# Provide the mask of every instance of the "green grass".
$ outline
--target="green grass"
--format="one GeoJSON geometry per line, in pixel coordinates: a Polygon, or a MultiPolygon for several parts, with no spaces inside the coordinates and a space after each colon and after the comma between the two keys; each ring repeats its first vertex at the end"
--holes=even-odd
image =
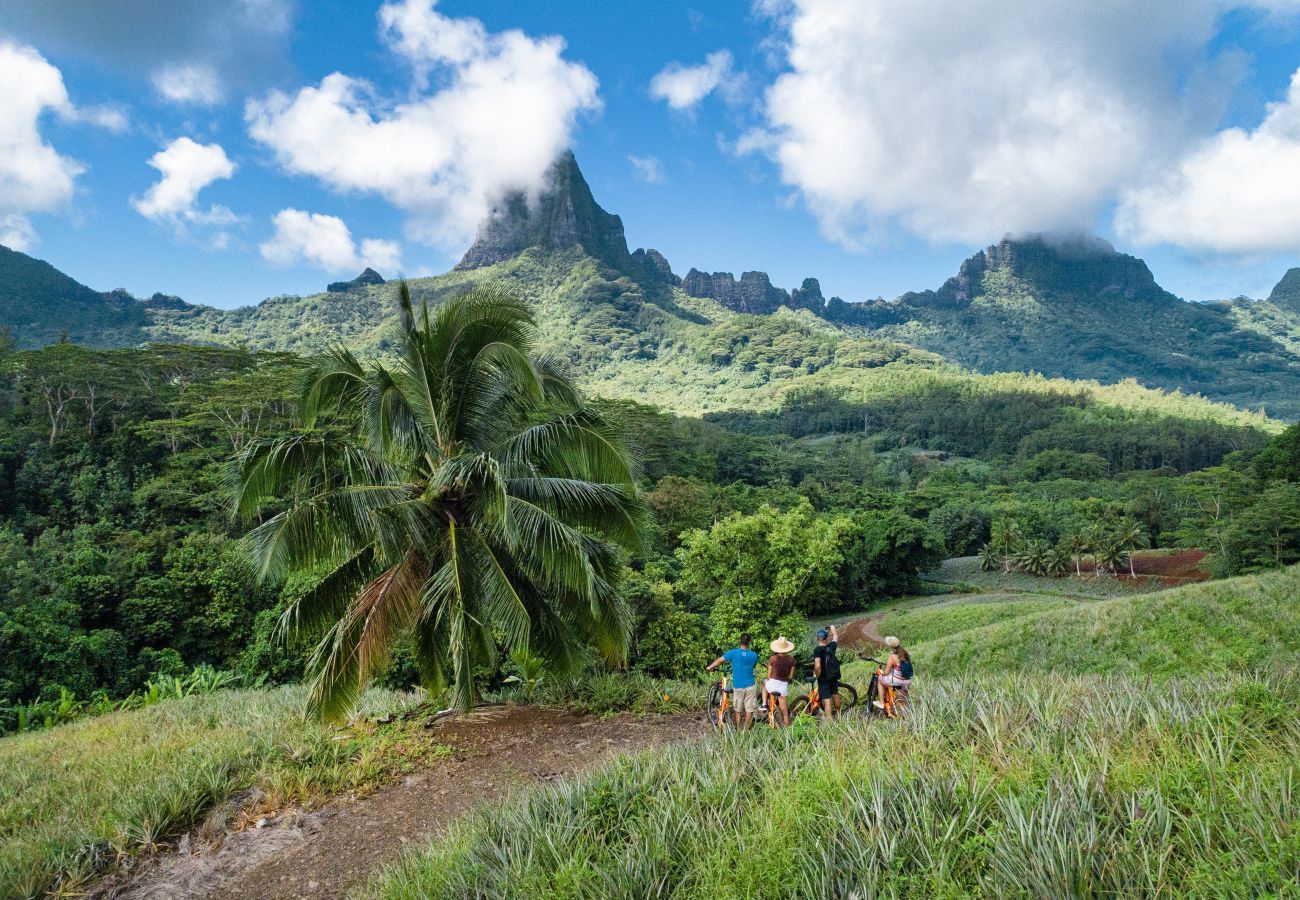
{"type": "Polygon", "coordinates": [[[946,636],[1010,619],[1014,619],[1072,606],[1079,602],[1061,597],[1046,597],[1041,595],[996,593],[918,606],[886,614],[879,624],[880,633],[904,636],[908,647],[946,636]]]}
{"type": "Polygon", "coordinates": [[[1294,710],[1300,702],[1300,675],[1283,672],[1200,680],[1116,694],[1105,678],[1044,675],[945,679],[927,682],[911,718],[900,722],[860,721],[774,734],[764,729],[626,758],[598,772],[473,816],[376,878],[363,893],[367,897],[672,898],[901,897],[1300,896],[1300,735],[1294,710]]]}
{"type": "Polygon", "coordinates": [[[1191,585],[1160,592],[1093,602],[1074,602],[1015,616],[1015,601],[981,612],[955,606],[915,612],[920,633],[915,639],[901,623],[895,630],[912,652],[919,673],[930,675],[1005,672],[1117,674],[1129,678],[1159,678],[1203,672],[1247,671],[1272,664],[1300,665],[1300,569],[1300,565],[1282,571],[1191,585]],[[997,617],[1001,620],[958,631],[954,626],[968,617],[973,624],[981,615],[997,617]]]}
{"type": "MultiPolygon", "coordinates": [[[[264,808],[372,785],[440,750],[413,726],[400,722],[381,727],[363,724],[347,729],[329,729],[302,722],[300,689],[226,691],[161,702],[148,708],[88,718],[44,731],[0,738],[0,898],[38,896],[50,891],[72,892],[123,856],[157,844],[164,837],[199,820],[208,808],[239,790],[255,784],[265,792],[264,808]]],[[[367,695],[363,716],[376,716],[402,709],[414,702],[414,695],[375,691],[367,695]]]]}

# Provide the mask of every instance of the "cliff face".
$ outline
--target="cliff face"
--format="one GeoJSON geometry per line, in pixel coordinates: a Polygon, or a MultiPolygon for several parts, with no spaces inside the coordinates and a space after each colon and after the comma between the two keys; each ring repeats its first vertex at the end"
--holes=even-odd
{"type": "Polygon", "coordinates": [[[692,296],[713,299],[729,309],[752,314],[771,314],[782,305],[790,306],[790,296],[787,292],[772,285],[767,273],[752,271],[743,273],[738,283],[731,273],[719,272],[708,274],[692,268],[682,281],[682,288],[692,296]]]}
{"type": "Polygon", "coordinates": [[[551,252],[581,246],[587,253],[614,269],[643,283],[675,286],[680,283],[664,256],[651,248],[629,253],[620,216],[606,212],[596,201],[571,152],[566,152],[552,166],[546,176],[544,189],[532,203],[522,191],[507,195],[494,206],[489,216],[479,227],[476,239],[455,268],[465,270],[487,267],[512,258],[531,248],[551,252]]]}
{"type": "Polygon", "coordinates": [[[627,247],[621,218],[603,210],[596,202],[571,152],[567,152],[553,164],[546,177],[546,187],[534,203],[530,204],[528,197],[519,192],[508,195],[495,205],[487,219],[480,225],[476,239],[455,268],[461,270],[481,268],[510,259],[530,248],[555,251],[580,245],[590,254],[621,271],[630,271],[633,263],[627,247]]]}

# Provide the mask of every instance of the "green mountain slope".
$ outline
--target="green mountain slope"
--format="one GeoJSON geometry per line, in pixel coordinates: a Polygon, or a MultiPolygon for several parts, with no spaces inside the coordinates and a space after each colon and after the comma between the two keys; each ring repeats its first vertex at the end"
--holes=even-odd
{"type": "MultiPolygon", "coordinates": [[[[825,301],[814,278],[790,293],[773,286],[762,272],[676,275],[656,250],[628,251],[620,218],[600,208],[570,154],[553,167],[549,190],[532,204],[521,196],[507,197],[481,226],[477,240],[452,272],[411,282],[417,295],[433,303],[477,281],[504,280],[534,302],[547,348],[565,355],[601,396],[641,400],[689,414],[732,408],[771,409],[793,390],[829,389],[860,397],[885,392],[908,393],[917,382],[962,380],[956,365],[982,372],[1042,373],[1049,377],[997,376],[1008,389],[1083,391],[1128,406],[1166,403],[1132,383],[1184,391],[1289,418],[1300,416],[1300,309],[1290,287],[1279,286],[1278,298],[1260,304],[1188,304],[1160,289],[1145,264],[1097,242],[1008,241],[975,255],[940,290],[862,304],[825,301]],[[1049,381],[1054,377],[1120,385],[1112,388],[1049,381]]],[[[7,250],[0,258],[0,324],[13,326],[23,347],[49,343],[67,330],[70,339],[101,347],[156,341],[198,342],[310,353],[341,342],[367,354],[386,352],[395,315],[395,287],[373,274],[308,297],[273,297],[254,307],[220,311],[160,296],[140,302],[122,292],[99,294],[31,258],[7,250]]],[[[1178,400],[1195,416],[1232,415],[1197,402],[1178,400]]]]}
{"type": "Polygon", "coordinates": [[[934,351],[977,371],[1020,370],[1112,382],[1131,376],[1148,385],[1201,393],[1245,407],[1264,408],[1292,419],[1300,414],[1300,318],[1275,320],[1273,330],[1246,325],[1233,305],[1187,303],[1161,289],[1142,260],[1116,252],[1101,241],[1053,243],[1041,238],[1003,242],[974,256],[939,291],[905,295],[895,304],[875,304],[858,315],[870,323],[869,312],[898,321],[880,321],[879,332],[934,351]]]}
{"type": "Polygon", "coordinates": [[[101,293],[84,286],[43,261],[0,245],[0,329],[8,326],[20,347],[41,347],[64,339],[94,347],[132,346],[147,339],[144,329],[149,311],[176,303],[175,299],[156,295],[152,301],[140,301],[124,291],[101,293]]]}

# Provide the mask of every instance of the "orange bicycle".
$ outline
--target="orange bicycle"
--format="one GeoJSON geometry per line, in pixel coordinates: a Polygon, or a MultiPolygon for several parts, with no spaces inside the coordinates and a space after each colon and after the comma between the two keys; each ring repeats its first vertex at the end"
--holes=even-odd
{"type": "Polygon", "coordinates": [[[707,715],[714,728],[720,729],[726,727],[733,688],[729,687],[727,675],[723,674],[719,682],[712,685],[709,694],[707,708],[707,715]]]}
{"type": "MultiPolygon", "coordinates": [[[[789,705],[792,719],[803,714],[814,716],[821,715],[823,711],[816,678],[810,675],[805,677],[804,681],[811,685],[809,694],[790,700],[789,705]]],[[[855,708],[858,703],[858,695],[856,689],[848,684],[842,682],[839,686],[839,694],[841,698],[840,708],[836,714],[843,714],[855,708]]]]}
{"type": "Polygon", "coordinates": [[[868,711],[870,715],[887,718],[900,718],[908,712],[910,705],[909,689],[905,687],[895,687],[881,681],[884,674],[884,664],[872,657],[864,657],[880,666],[873,675],[868,691],[868,711]]]}

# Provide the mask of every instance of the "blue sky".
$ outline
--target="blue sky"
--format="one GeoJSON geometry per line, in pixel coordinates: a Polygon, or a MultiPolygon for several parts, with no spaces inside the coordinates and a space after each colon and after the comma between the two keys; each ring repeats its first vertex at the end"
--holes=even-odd
{"type": "Polygon", "coordinates": [[[1300,87],[1290,87],[1300,63],[1300,2],[1208,0],[1097,1],[1029,0],[1010,15],[1005,4],[927,0],[760,0],[756,3],[539,3],[406,0],[393,4],[256,0],[98,4],[50,0],[0,7],[0,87],[9,98],[0,113],[0,236],[94,287],[173,293],[195,302],[234,307],[281,293],[309,293],[370,263],[388,275],[444,272],[459,257],[494,192],[533,184],[555,149],[571,145],[601,205],[623,217],[630,245],[659,248],[677,271],[763,269],[786,288],[813,274],[826,292],[857,300],[938,286],[972,251],[1009,233],[1089,230],[1146,259],[1163,285],[1189,299],[1265,294],[1300,251],[1300,87]]]}

